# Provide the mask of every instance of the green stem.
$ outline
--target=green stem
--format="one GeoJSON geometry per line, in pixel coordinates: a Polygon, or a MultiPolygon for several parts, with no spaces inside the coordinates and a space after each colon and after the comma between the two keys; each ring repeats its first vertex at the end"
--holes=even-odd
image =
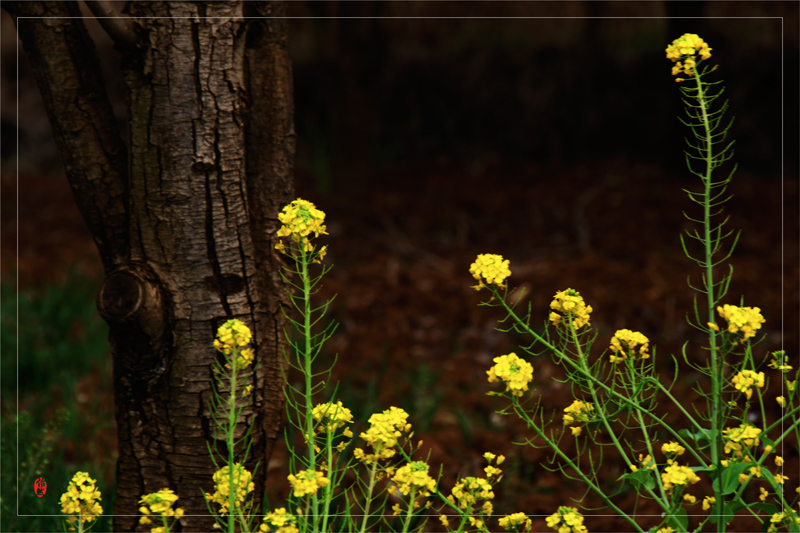
{"type": "Polygon", "coordinates": [[[535,431],[539,437],[543,439],[549,448],[570,468],[578,474],[586,485],[602,499],[606,506],[610,508],[620,516],[630,523],[633,528],[637,531],[643,533],[644,531],[636,522],[633,518],[616,506],[600,487],[598,486],[582,472],[578,466],[561,450],[557,443],[553,442],[537,424],[529,417],[527,413],[520,404],[516,396],[512,396],[512,400],[514,408],[521,418],[526,421],[527,425],[535,431]]]}
{"type": "MultiPolygon", "coordinates": [[[[703,88],[703,84],[699,72],[695,68],[695,78],[697,93],[696,100],[698,101],[702,115],[702,122],[705,133],[705,144],[704,148],[706,168],[705,175],[702,180],[704,185],[703,202],[704,215],[703,224],[704,235],[705,273],[705,281],[704,285],[707,301],[708,323],[714,323],[714,306],[715,302],[714,291],[713,256],[711,218],[711,203],[712,173],[714,166],[714,160],[711,125],[708,114],[708,106],[703,88]]],[[[708,327],[712,385],[711,398],[712,407],[711,418],[711,434],[714,440],[711,449],[711,461],[718,476],[722,469],[720,453],[722,447],[721,422],[720,418],[722,413],[721,398],[722,369],[724,363],[722,354],[717,351],[716,331],[708,327]]],[[[721,516],[724,512],[724,494],[715,494],[716,502],[716,512],[721,516]]],[[[717,533],[722,533],[725,529],[724,519],[717,522],[717,533]]]]}
{"type": "Polygon", "coordinates": [[[371,504],[374,498],[373,493],[374,491],[375,481],[377,470],[377,459],[372,464],[369,481],[367,500],[366,500],[360,533],[365,533],[370,513],[371,504]]]}

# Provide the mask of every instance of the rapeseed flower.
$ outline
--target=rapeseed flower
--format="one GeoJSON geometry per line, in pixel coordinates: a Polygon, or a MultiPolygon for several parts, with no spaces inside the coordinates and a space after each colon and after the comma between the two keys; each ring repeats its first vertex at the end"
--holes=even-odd
{"type": "Polygon", "coordinates": [[[786,356],[784,351],[777,351],[772,354],[773,358],[768,365],[771,368],[779,370],[784,373],[790,372],[793,368],[791,365],[788,365],[788,356],[786,356]]]}
{"type": "Polygon", "coordinates": [[[67,491],[60,497],[61,510],[62,514],[73,515],[67,518],[67,521],[70,525],[70,530],[74,531],[76,522],[83,531],[83,524],[94,521],[97,517],[103,513],[102,506],[98,503],[101,499],[101,492],[96,489],[96,480],[89,477],[88,473],[84,472],[77,472],[70,481],[67,491]]]}
{"type": "Polygon", "coordinates": [[[550,314],[549,319],[555,325],[559,325],[561,321],[569,316],[572,316],[572,327],[576,330],[586,325],[590,325],[590,314],[593,310],[591,306],[587,306],[584,301],[579,292],[572,289],[567,289],[556,294],[549,307],[554,310],[550,314]]]}
{"type": "Polygon", "coordinates": [[[594,412],[594,406],[590,403],[575,399],[571,405],[564,409],[563,421],[564,425],[571,425],[577,423],[581,424],[593,421],[595,419],[594,412]]]}
{"type": "Polygon", "coordinates": [[[759,444],[759,437],[761,430],[750,424],[745,423],[736,428],[726,428],[723,432],[723,436],[725,440],[724,449],[725,453],[736,452],[736,456],[742,456],[742,450],[759,444]]]}
{"type": "Polygon", "coordinates": [[[476,260],[470,267],[469,271],[478,282],[478,285],[471,287],[478,290],[489,285],[496,285],[501,288],[506,288],[504,280],[512,274],[509,268],[509,260],[504,260],[501,255],[493,254],[479,254],[476,260]]]}
{"type": "Polygon", "coordinates": [[[688,76],[694,76],[697,63],[696,55],[700,55],[700,60],[708,60],[711,56],[711,48],[698,35],[687,33],[672,42],[666,49],[666,57],[675,63],[672,69],[672,75],[676,76],[680,74],[684,74],[688,76]]]}
{"type": "MultiPolygon", "coordinates": [[[[244,348],[252,341],[252,335],[250,330],[244,323],[237,319],[230,319],[218,328],[216,337],[214,341],[214,347],[220,352],[228,356],[235,353],[237,368],[242,369],[250,365],[253,359],[253,348],[244,348]]],[[[231,369],[230,361],[225,367],[231,369]]]]}
{"type": "Polygon", "coordinates": [[[470,477],[466,477],[459,480],[454,486],[448,499],[452,503],[457,506],[462,510],[470,510],[476,505],[479,500],[483,500],[487,502],[494,498],[494,493],[491,485],[485,478],[470,477]]]}
{"type": "MultiPolygon", "coordinates": [[[[312,233],[314,238],[326,233],[326,227],[323,223],[325,218],[325,213],[317,209],[313,203],[299,198],[284,207],[278,217],[282,225],[277,234],[278,238],[288,237],[304,252],[311,252],[315,250],[310,240],[312,233]]],[[[284,243],[281,239],[275,247],[279,251],[288,255],[294,255],[291,251],[287,253],[284,243]]],[[[324,246],[318,252],[317,260],[322,261],[328,247],[324,246]]]]}
{"type": "Polygon", "coordinates": [[[419,498],[427,498],[435,489],[436,481],[428,475],[429,469],[428,464],[423,461],[417,461],[407,464],[399,468],[392,478],[398,491],[407,496],[414,490],[415,496],[419,498]]]}
{"type": "Polygon", "coordinates": [[[547,526],[553,528],[559,533],[587,533],[587,530],[583,523],[584,518],[575,507],[560,506],[556,513],[546,518],[547,526]]]}
{"type": "Polygon", "coordinates": [[[675,441],[671,441],[662,445],[661,450],[665,455],[670,455],[679,456],[685,453],[685,448],[675,441]]]}
{"type": "Polygon", "coordinates": [[[287,477],[293,489],[294,496],[299,497],[316,494],[319,488],[323,488],[329,484],[329,479],[321,472],[309,469],[301,471],[296,475],[290,475],[287,477]]]}
{"type": "MultiPolygon", "coordinates": [[[[178,500],[178,496],[168,487],[157,492],[145,495],[139,501],[140,507],[139,512],[143,514],[139,523],[145,525],[153,523],[150,517],[151,514],[162,515],[162,521],[166,526],[166,517],[170,516],[177,517],[183,516],[184,510],[180,508],[174,509],[172,507],[174,503],[178,500]]],[[[165,531],[162,527],[151,528],[151,532],[165,531]]]]}
{"type": "Polygon", "coordinates": [[[702,505],[702,509],[707,511],[708,510],[714,505],[716,504],[716,500],[715,497],[707,496],[703,499],[702,505]]]}
{"type": "Polygon", "coordinates": [[[729,323],[727,330],[731,333],[742,333],[744,341],[755,336],[755,331],[760,329],[765,320],[760,312],[760,308],[756,307],[741,307],[725,304],[727,305],[717,307],[718,314],[729,323]]]}
{"type": "MultiPolygon", "coordinates": [[[[337,401],[335,404],[331,402],[319,404],[312,409],[312,416],[314,420],[318,422],[325,432],[333,432],[338,429],[353,421],[353,416],[350,409],[344,407],[341,401],[337,401]]],[[[352,433],[349,429],[345,429],[344,434],[347,438],[352,437],[352,433]]]]}
{"type": "Polygon", "coordinates": [[[670,490],[674,485],[683,485],[696,483],[701,480],[691,468],[673,463],[665,468],[661,475],[662,482],[666,490],[670,490]]]}
{"type": "Polygon", "coordinates": [[[517,531],[530,531],[532,526],[532,520],[524,513],[518,512],[499,519],[499,526],[508,531],[512,530],[517,531]],[[522,526],[522,528],[518,530],[518,526],[522,526]]]}
{"type": "Polygon", "coordinates": [[[528,385],[532,379],[533,369],[532,365],[528,362],[520,358],[514,353],[497,357],[493,359],[496,364],[487,371],[488,379],[489,383],[503,381],[506,385],[506,392],[510,392],[515,396],[522,396],[524,392],[528,390],[528,385]]]}
{"type": "Polygon", "coordinates": [[[734,376],[731,381],[735,388],[737,390],[745,393],[748,399],[750,399],[752,395],[752,387],[755,386],[760,388],[764,387],[764,381],[765,377],[763,372],[757,372],[750,370],[743,370],[734,376]]]}
{"type": "Polygon", "coordinates": [[[205,500],[216,503],[220,506],[220,515],[224,515],[230,512],[229,505],[229,498],[232,493],[234,494],[234,504],[237,509],[241,507],[245,500],[248,494],[254,490],[254,486],[251,473],[239,463],[235,463],[232,468],[228,465],[215,472],[212,478],[215,484],[215,494],[205,493],[205,500]]]}
{"type": "Polygon", "coordinates": [[[299,533],[299,530],[297,526],[297,518],[293,515],[288,513],[285,508],[279,508],[264,517],[263,521],[259,528],[259,532],[266,533],[272,532],[277,533],[299,533]]]}
{"type": "Polygon", "coordinates": [[[628,329],[623,329],[617,331],[610,341],[610,349],[618,355],[610,355],[610,362],[615,363],[626,359],[628,354],[637,350],[641,360],[650,358],[648,352],[649,339],[641,333],[632,331],[628,329]]]}
{"type": "Polygon", "coordinates": [[[366,464],[370,464],[382,459],[388,459],[396,454],[394,448],[404,433],[409,433],[411,429],[411,424],[407,423],[408,414],[402,409],[395,407],[391,407],[382,413],[375,413],[369,418],[370,427],[366,432],[362,432],[360,436],[373,450],[374,454],[365,454],[361,448],[354,449],[354,457],[366,464]]]}

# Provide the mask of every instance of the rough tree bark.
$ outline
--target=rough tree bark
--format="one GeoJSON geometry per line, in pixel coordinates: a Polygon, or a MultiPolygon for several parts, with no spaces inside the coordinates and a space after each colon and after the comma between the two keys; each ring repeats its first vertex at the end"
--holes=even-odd
{"type": "MultiPolygon", "coordinates": [[[[205,443],[214,437],[210,427],[212,341],[217,327],[229,318],[240,318],[252,328],[258,366],[253,386],[254,404],[241,428],[253,426],[250,471],[258,461],[255,495],[259,507],[268,463],[282,420],[284,407],[281,370],[283,285],[279,273],[279,259],[273,249],[279,209],[293,199],[294,137],[291,68],[288,56],[285,6],[282,2],[130,2],[124,19],[108,19],[104,25],[120,51],[129,99],[129,146],[125,147],[108,103],[95,51],[75,2],[5,2],[3,6],[14,16],[18,31],[35,73],[76,201],[94,237],[105,268],[105,280],[98,294],[98,309],[110,326],[119,448],[114,531],[137,530],[138,501],[141,495],[168,487],[175,490],[186,513],[179,527],[185,531],[208,531],[213,526],[200,492],[212,492],[213,467],[205,443]]],[[[95,14],[109,7],[105,2],[91,2],[95,14]]]]}

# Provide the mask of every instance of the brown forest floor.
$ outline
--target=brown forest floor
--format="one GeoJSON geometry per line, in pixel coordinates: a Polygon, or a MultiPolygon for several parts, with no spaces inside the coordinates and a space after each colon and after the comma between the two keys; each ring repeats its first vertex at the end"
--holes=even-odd
{"type": "MultiPolygon", "coordinates": [[[[482,475],[484,451],[507,455],[506,478],[498,490],[495,511],[548,515],[582,494],[579,486],[545,469],[548,452],[513,444],[530,437],[532,433],[514,419],[493,414],[505,404],[485,393],[496,388],[485,381],[493,357],[516,350],[515,339],[494,331],[497,309],[478,306],[486,294],[474,292],[468,267],[478,253],[499,253],[511,260],[511,286],[524,286],[532,304],[535,325],[544,321],[552,294],[569,287],[579,290],[594,310],[592,322],[599,332],[596,350],[603,348],[617,328],[642,331],[658,347],[658,370],[672,372],[671,354],[679,355],[682,342],[689,339],[688,358],[696,363],[703,360],[702,342],[684,320],[693,300],[685,278],[699,284],[699,271],[682,253],[677,233],[688,227],[680,211],[695,212],[681,188],[696,189],[696,184],[626,157],[586,164],[553,166],[519,165],[464,168],[442,164],[397,166],[371,176],[368,181],[325,195],[316,194],[310,178],[300,173],[296,192],[327,213],[332,270],[323,283],[321,298],[336,296],[330,314],[340,325],[327,350],[339,356],[333,380],[341,382],[340,398],[362,409],[381,410],[394,404],[407,410],[435,468],[442,463],[445,487],[460,475],[482,475]]],[[[729,190],[736,195],[727,206],[731,227],[744,230],[732,262],[736,270],[727,302],[761,307],[766,320],[764,341],[755,349],[758,356],[783,347],[794,361],[798,353],[798,179],[756,176],[740,170],[729,190]]],[[[62,176],[20,175],[19,228],[7,218],[2,228],[4,246],[8,246],[18,228],[20,281],[22,288],[65,276],[65,265],[77,264],[100,276],[99,260],[62,176]]],[[[559,376],[557,368],[542,357],[534,361],[534,389],[544,405],[559,412],[573,400],[569,388],[552,379],[559,376]]],[[[692,390],[699,375],[683,368],[672,390],[687,404],[699,398],[692,390]]],[[[622,531],[628,529],[614,517],[592,516],[585,521],[591,531],[622,531]]],[[[784,451],[791,487],[800,480],[797,449],[784,451]]],[[[285,449],[279,448],[270,465],[272,477],[279,485],[286,465],[285,449]]],[[[611,486],[623,471],[620,463],[607,456],[602,465],[611,486]]],[[[3,174],[4,207],[15,191],[14,174],[3,174]]],[[[14,250],[5,248],[2,267],[5,280],[13,271],[14,250]]],[[[631,494],[620,502],[628,507],[635,503],[631,494]]],[[[733,526],[745,530],[753,525],[742,521],[733,526]]],[[[533,530],[547,530],[542,517],[533,530]]],[[[667,415],[678,425],[681,419],[671,412],[667,415]]],[[[645,503],[639,512],[654,512],[645,503]]]]}

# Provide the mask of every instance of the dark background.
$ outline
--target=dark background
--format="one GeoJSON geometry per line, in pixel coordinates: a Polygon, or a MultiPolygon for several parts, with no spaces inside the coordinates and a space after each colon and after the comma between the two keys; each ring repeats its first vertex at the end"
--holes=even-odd
{"type": "MultiPolygon", "coordinates": [[[[500,253],[511,260],[511,286],[526,286],[539,324],[555,291],[573,287],[593,306],[599,353],[617,328],[641,330],[658,348],[660,371],[671,372],[670,354],[679,355],[685,340],[689,361],[703,361],[702,341],[684,321],[693,301],[686,277],[699,284],[699,271],[682,254],[678,233],[692,227],[681,214],[699,215],[680,188],[697,189],[700,183],[686,171],[681,153],[686,129],[676,120],[683,107],[663,49],[684,32],[698,33],[713,49],[710,61],[727,88],[738,169],[731,186],[730,227],[744,232],[731,261],[736,270],[727,303],[760,306],[767,321],[757,357],[781,348],[798,361],[798,4],[794,2],[291,2],[290,38],[295,78],[298,196],[314,201],[328,216],[331,271],[320,296],[337,296],[330,313],[341,324],[328,349],[340,355],[334,378],[341,381],[340,397],[363,418],[394,404],[407,410],[435,465],[444,464],[446,484],[461,475],[481,475],[483,451],[507,454],[509,461],[495,511],[548,514],[582,494],[579,487],[544,469],[546,452],[513,445],[530,435],[522,425],[493,413],[503,405],[484,394],[494,388],[484,380],[493,357],[514,350],[516,339],[494,332],[497,312],[477,306],[483,295],[472,291],[468,267],[478,253],[500,253]]],[[[99,277],[99,259],[71,198],[24,53],[17,61],[14,28],[3,12],[2,59],[2,274],[12,282],[17,267],[23,291],[67,276],[73,266],[99,277]]],[[[544,405],[559,411],[571,403],[570,389],[552,380],[559,371],[546,361],[535,360],[534,386],[544,405]]],[[[94,32],[120,123],[125,124],[124,89],[118,75],[116,55],[100,32],[94,32]]],[[[675,389],[688,403],[699,399],[691,389],[699,375],[683,367],[675,389]]],[[[270,466],[277,494],[284,490],[285,451],[279,449],[270,466]]],[[[587,518],[590,530],[621,530],[611,517],[587,518]]],[[[789,471],[797,472],[797,449],[784,451],[789,471]]],[[[606,458],[608,480],[620,476],[619,464],[606,458]]],[[[774,375],[771,396],[781,389],[774,375]]]]}

